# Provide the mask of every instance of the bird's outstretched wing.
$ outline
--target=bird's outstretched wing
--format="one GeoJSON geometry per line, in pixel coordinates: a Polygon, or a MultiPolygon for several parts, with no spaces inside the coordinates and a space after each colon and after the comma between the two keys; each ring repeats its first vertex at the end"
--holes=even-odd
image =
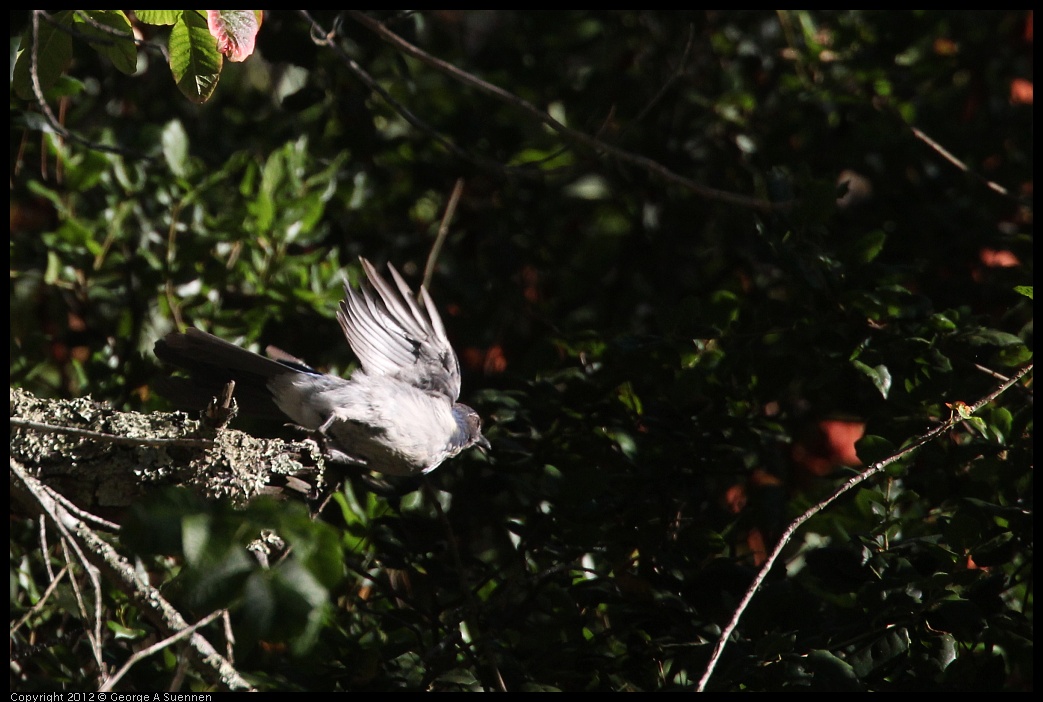
{"type": "Polygon", "coordinates": [[[435,396],[444,396],[452,403],[458,399],[461,387],[459,361],[448,340],[443,323],[426,289],[420,288],[421,307],[414,299],[412,292],[393,266],[387,265],[397,289],[388,284],[365,258],[360,261],[370,284],[363,283],[358,290],[353,290],[345,283],[345,297],[336,316],[347,339],[367,374],[396,378],[435,396]]]}

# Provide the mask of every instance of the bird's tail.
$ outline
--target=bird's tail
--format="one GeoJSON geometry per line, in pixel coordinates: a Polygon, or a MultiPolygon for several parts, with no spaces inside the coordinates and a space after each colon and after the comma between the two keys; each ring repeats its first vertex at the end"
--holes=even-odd
{"type": "Polygon", "coordinates": [[[285,420],[286,416],[274,403],[267,384],[270,378],[288,373],[315,373],[315,371],[299,360],[276,349],[269,349],[269,359],[195,328],[188,328],[185,333],[172,332],[156,342],[154,352],[161,361],[186,371],[189,377],[163,377],[154,382],[154,389],[177,406],[187,409],[203,409],[222,389],[229,380],[236,383],[234,394],[242,414],[285,420]]]}

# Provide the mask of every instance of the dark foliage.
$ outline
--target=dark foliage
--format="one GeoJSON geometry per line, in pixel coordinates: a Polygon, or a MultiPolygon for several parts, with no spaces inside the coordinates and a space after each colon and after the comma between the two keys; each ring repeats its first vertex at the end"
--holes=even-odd
{"type": "MultiPolygon", "coordinates": [[[[334,317],[343,277],[358,278],[358,256],[390,262],[419,284],[454,183],[464,187],[430,284],[464,368],[463,400],[482,413],[493,452],[463,454],[430,475],[430,486],[395,485],[390,500],[359,479],[351,480],[312,524],[293,503],[258,503],[239,513],[167,492],[128,519],[156,539],[122,541],[176,603],[197,618],[226,605],[240,630],[234,664],[254,685],[270,690],[692,690],[762,560],[788,522],[854,473],[988,392],[1032,357],[1032,12],[433,12],[369,15],[408,42],[513,96],[509,101],[484,93],[384,42],[353,15],[312,14],[344,54],[314,42],[305,15],[268,12],[252,59],[225,67],[210,102],[194,105],[178,92],[160,53],[139,49],[138,74],[128,76],[75,36],[71,66],[46,97],[65,127],[108,152],[48,133],[36,102],[11,95],[11,383],[47,397],[93,396],[139,412],[170,409],[149,387],[161,370],[150,350],[156,339],[182,323],[249,345],[273,344],[327,371],[348,373],[353,363],[334,317]],[[291,543],[293,557],[265,570],[242,548],[268,528],[291,543]],[[595,149],[536,121],[521,100],[606,145],[595,149]],[[752,207],[695,191],[661,171],[760,203],[752,207]],[[393,103],[367,88],[347,60],[381,86],[393,103]],[[628,162],[608,147],[654,162],[628,162]]],[[[1030,376],[982,412],[802,526],[746,612],[709,684],[712,690],[1027,690],[1032,688],[1032,386],[1030,376]]],[[[86,622],[66,580],[13,635],[12,690],[83,690],[101,679],[82,639],[86,622]]],[[[49,584],[42,558],[61,561],[60,548],[42,553],[34,521],[12,524],[12,621],[22,618],[49,584]]],[[[156,638],[150,623],[114,588],[103,591],[104,663],[114,668],[156,638]]],[[[118,690],[208,689],[170,650],[140,661],[118,690]]]]}

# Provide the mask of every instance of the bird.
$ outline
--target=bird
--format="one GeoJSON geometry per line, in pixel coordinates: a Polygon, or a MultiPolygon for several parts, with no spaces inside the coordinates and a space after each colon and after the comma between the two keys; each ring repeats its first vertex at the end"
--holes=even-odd
{"type": "Polygon", "coordinates": [[[360,365],[348,378],[319,372],[298,358],[270,345],[262,356],[196,328],[168,334],[157,341],[153,350],[160,361],[187,371],[191,378],[161,378],[157,390],[175,402],[203,405],[229,381],[235,381],[236,397],[245,414],[283,417],[323,437],[333,459],[362,464],[372,471],[394,476],[411,476],[429,473],[450,458],[475,445],[485,452],[492,449],[481,429],[481,419],[474,409],[457,401],[461,391],[460,363],[448,340],[442,320],[425,286],[419,287],[419,303],[398,271],[389,262],[388,269],[395,285],[391,286],[368,260],[359,257],[366,278],[356,290],[344,281],[345,295],[335,316],[360,365]]]}

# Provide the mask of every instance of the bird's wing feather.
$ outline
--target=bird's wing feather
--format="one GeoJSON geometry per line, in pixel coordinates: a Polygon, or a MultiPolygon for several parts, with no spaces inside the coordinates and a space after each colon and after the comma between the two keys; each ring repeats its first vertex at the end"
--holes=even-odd
{"type": "Polygon", "coordinates": [[[443,396],[455,403],[460,393],[460,376],[459,361],[448,340],[443,323],[429,295],[424,288],[420,288],[421,307],[414,299],[412,292],[394,267],[387,265],[396,287],[391,286],[366,259],[360,259],[369,284],[363,283],[357,291],[345,284],[345,298],[340,304],[337,316],[345,336],[367,373],[395,378],[419,388],[429,394],[443,396]]]}

